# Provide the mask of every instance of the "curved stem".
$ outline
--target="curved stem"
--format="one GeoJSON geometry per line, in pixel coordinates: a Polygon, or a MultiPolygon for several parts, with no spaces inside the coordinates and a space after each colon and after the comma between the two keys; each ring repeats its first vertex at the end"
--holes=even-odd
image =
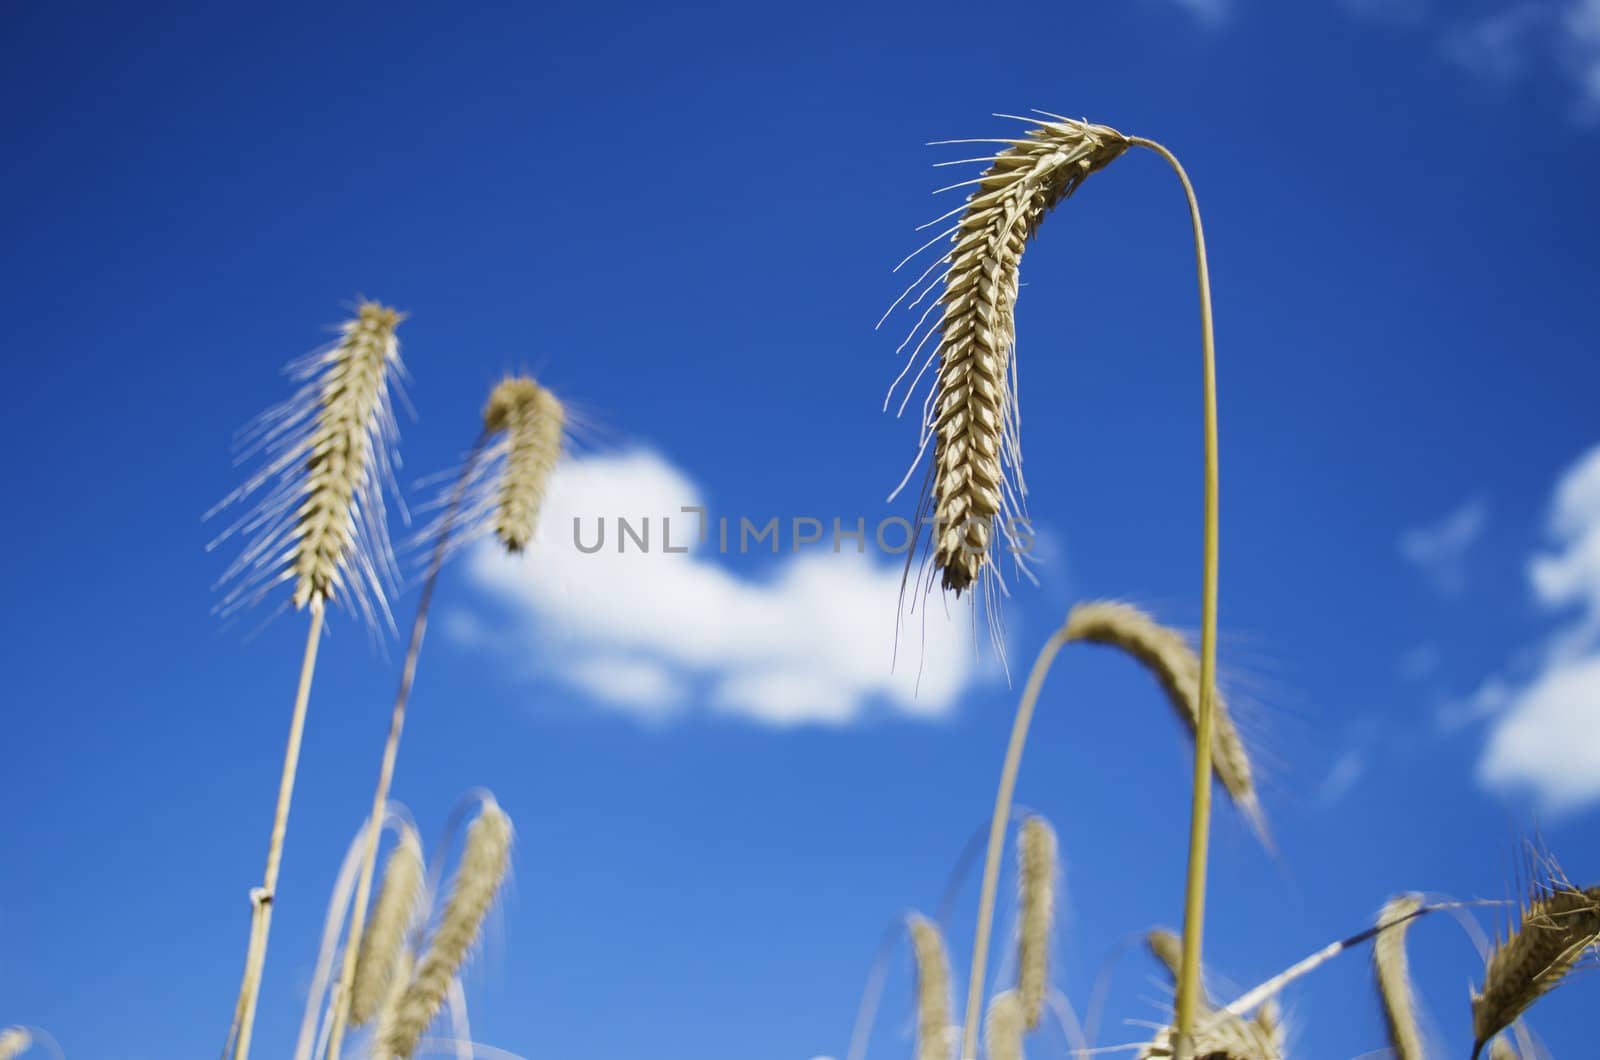
{"type": "Polygon", "coordinates": [[[339,981],[334,990],[330,1036],[326,1056],[332,1060],[338,1060],[347,1020],[361,934],[364,928],[384,816],[409,699],[427,623],[429,610],[460,504],[488,436],[486,431],[475,443],[452,494],[433,548],[430,565],[420,596],[393,708],[367,829],[366,846],[350,919],[339,981]]]}
{"type": "Polygon", "coordinates": [[[306,644],[300,673],[262,886],[252,890],[252,928],[247,953],[247,963],[225,1054],[241,1060],[248,1057],[267,946],[272,911],[310,694],[324,620],[325,604],[319,595],[310,601],[310,618],[306,644]]]}
{"type": "Polygon", "coordinates": [[[1204,520],[1200,700],[1196,731],[1190,831],[1184,905],[1182,959],[1176,997],[1176,1060],[1188,1060],[1192,1050],[1192,1035],[1199,991],[1210,817],[1219,552],[1218,492],[1219,472],[1214,333],[1209,275],[1202,222],[1195,192],[1181,164],[1167,148],[1150,140],[1134,137],[1129,143],[1151,150],[1166,160],[1181,181],[1189,207],[1195,247],[1201,319],[1204,390],[1204,520]]]}
{"type": "Polygon", "coordinates": [[[1056,655],[1069,638],[1064,625],[1051,636],[1036,658],[1019,704],[1004,762],[989,834],[962,1036],[962,1060],[975,1060],[980,1012],[1004,836],[1023,749],[1040,690],[1056,655]]]}

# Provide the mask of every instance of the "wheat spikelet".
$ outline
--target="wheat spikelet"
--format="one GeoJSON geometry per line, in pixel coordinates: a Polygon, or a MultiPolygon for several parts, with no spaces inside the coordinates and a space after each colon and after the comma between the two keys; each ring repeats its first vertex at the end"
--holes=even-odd
{"type": "Polygon", "coordinates": [[[415,953],[403,942],[392,969],[392,976],[375,1016],[375,1021],[370,1048],[370,1060],[391,1060],[394,1055],[389,1044],[395,1037],[401,1002],[411,978],[415,965],[415,953]]]}
{"type": "MultiPolygon", "coordinates": [[[[1224,1013],[1217,1013],[1201,1019],[1194,1028],[1192,1057],[1196,1060],[1281,1060],[1282,1053],[1274,1032],[1265,1029],[1254,1022],[1224,1013]]],[[[1174,1043],[1175,1031],[1170,1025],[1140,1051],[1138,1060],[1167,1060],[1175,1055],[1174,1043]]]]}
{"type": "Polygon", "coordinates": [[[951,980],[948,954],[942,934],[934,922],[918,914],[911,914],[907,919],[907,929],[910,937],[916,970],[917,998],[917,1027],[916,1060],[949,1060],[951,1049],[951,980]]]}
{"type": "Polygon", "coordinates": [[[525,376],[505,380],[493,390],[483,419],[486,433],[505,432],[504,459],[493,522],[495,533],[509,552],[521,552],[532,539],[548,481],[561,452],[565,415],[562,403],[549,391],[525,376]]]}
{"type": "MultiPolygon", "coordinates": [[[[1285,1049],[1287,1034],[1278,1002],[1274,999],[1267,999],[1257,1011],[1253,1020],[1254,1025],[1268,1040],[1272,1045],[1276,1055],[1282,1056],[1285,1049]]],[[[1198,1013],[1203,1016],[1207,1010],[1203,1004],[1198,1013]]]]}
{"type": "MultiPolygon", "coordinates": [[[[1116,647],[1134,658],[1157,678],[1177,714],[1193,736],[1198,723],[1201,659],[1180,633],[1161,625],[1139,608],[1119,601],[1090,601],[1073,606],[1066,623],[1067,639],[1116,647]]],[[[1266,835],[1264,817],[1254,783],[1250,759],[1220,690],[1213,689],[1214,772],[1226,792],[1262,836],[1266,835]]]]}
{"type": "Polygon", "coordinates": [[[1041,1018],[1048,985],[1048,952],[1055,905],[1057,877],[1057,836],[1047,820],[1038,816],[1030,816],[1023,824],[1018,841],[1020,908],[1017,992],[1027,1029],[1036,1029],[1041,1018]]]}
{"type": "Polygon", "coordinates": [[[984,1025],[984,1041],[988,1060],[1023,1060],[1022,1043],[1025,1031],[1030,1026],[1027,1022],[1024,1001],[1016,991],[1004,991],[994,997],[986,1013],[984,1025]]]}
{"type": "Polygon", "coordinates": [[[392,482],[393,444],[397,435],[389,384],[405,374],[395,333],[403,314],[377,303],[363,302],[355,318],[341,325],[341,338],[327,348],[291,364],[289,374],[301,384],[293,398],[263,414],[243,435],[248,453],[264,453],[265,465],[208,515],[268,487],[256,508],[222,534],[213,545],[239,531],[252,538],[221,580],[237,582],[220,606],[225,612],[256,601],[281,582],[293,582],[293,603],[301,608],[315,601],[346,600],[370,622],[388,621],[387,594],[395,579],[395,563],[388,536],[383,490],[392,482]]]}
{"type": "Polygon", "coordinates": [[[1381,910],[1378,920],[1380,928],[1392,923],[1376,936],[1373,949],[1373,963],[1392,1052],[1396,1060],[1421,1060],[1424,1055],[1409,973],[1405,941],[1412,917],[1423,905],[1416,895],[1402,895],[1391,899],[1381,910]]]}
{"type": "Polygon", "coordinates": [[[0,1031],[0,1060],[12,1060],[30,1048],[32,1041],[32,1036],[27,1029],[19,1026],[14,1026],[0,1031]]]}
{"type": "Polygon", "coordinates": [[[1066,119],[1039,121],[1023,138],[996,141],[1008,145],[990,158],[968,160],[989,163],[981,177],[951,186],[973,188],[955,223],[924,246],[927,250],[948,236],[949,247],[908,290],[901,302],[934,273],[940,273],[910,305],[913,309],[942,280],[944,290],[939,300],[929,306],[901,349],[922,331],[935,306],[942,307],[938,321],[917,342],[906,367],[916,363],[928,338],[939,337],[913,380],[906,402],[929,365],[938,360],[937,378],[924,410],[918,464],[931,438],[936,454],[926,504],[933,508],[933,562],[945,588],[960,592],[971,587],[991,564],[996,528],[1008,541],[1025,492],[1020,473],[1019,416],[1016,391],[1014,310],[1019,288],[1019,268],[1024,249],[1050,210],[1072,194],[1088,175],[1110,163],[1127,149],[1129,141],[1114,129],[1066,119]]]}
{"type": "Polygon", "coordinates": [[[394,1023],[383,1040],[384,1046],[397,1057],[410,1057],[422,1034],[439,1011],[452,979],[457,975],[479,933],[492,901],[509,869],[512,828],[510,820],[492,799],[487,799],[479,815],[468,830],[464,852],[452,884],[451,893],[439,923],[398,1005],[394,1023]]]}
{"type": "Polygon", "coordinates": [[[363,1025],[375,1016],[390,990],[398,965],[407,949],[406,938],[415,917],[424,874],[422,846],[414,828],[407,825],[401,829],[399,842],[388,858],[375,906],[362,933],[351,991],[350,1018],[353,1025],[363,1025]]]}
{"type": "Polygon", "coordinates": [[[1519,1060],[1515,1048],[1502,1037],[1497,1037],[1490,1043],[1489,1056],[1490,1060],[1519,1060]]]}
{"type": "Polygon", "coordinates": [[[1554,988],[1582,962],[1594,956],[1585,952],[1600,944],[1600,886],[1581,890],[1559,878],[1535,881],[1516,928],[1493,948],[1487,963],[1483,988],[1472,997],[1475,1058],[1488,1042],[1518,1018],[1537,999],[1554,988]]]}

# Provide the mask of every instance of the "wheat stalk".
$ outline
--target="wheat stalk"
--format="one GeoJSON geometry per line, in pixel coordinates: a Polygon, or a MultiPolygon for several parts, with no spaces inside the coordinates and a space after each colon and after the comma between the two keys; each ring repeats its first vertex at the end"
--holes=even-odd
{"type": "Polygon", "coordinates": [[[1554,988],[1583,961],[1595,955],[1587,952],[1600,945],[1600,886],[1581,890],[1558,878],[1534,881],[1517,926],[1492,949],[1487,963],[1483,988],[1472,997],[1475,1059],[1487,1043],[1517,1019],[1536,1000],[1554,988]]]}
{"type": "Polygon", "coordinates": [[[371,917],[362,931],[351,992],[350,1019],[355,1026],[363,1025],[376,1015],[389,991],[403,956],[407,952],[406,939],[415,917],[422,888],[424,870],[421,843],[414,829],[406,826],[401,832],[399,841],[389,856],[371,917]]]}
{"type": "Polygon", "coordinates": [[[32,1036],[26,1028],[18,1026],[14,1026],[0,1030],[0,1060],[12,1060],[30,1048],[32,1044],[32,1036]]]}
{"type": "Polygon", "coordinates": [[[292,580],[295,606],[309,608],[310,618],[262,886],[251,891],[252,923],[241,987],[226,1051],[238,1060],[248,1057],[307,708],[327,602],[348,597],[371,624],[388,617],[386,591],[395,571],[382,495],[392,476],[395,431],[389,387],[390,377],[403,373],[395,330],[402,317],[395,310],[370,302],[362,304],[335,344],[291,366],[291,374],[303,383],[293,398],[264,415],[249,433],[254,448],[267,454],[266,465],[219,505],[219,509],[253,495],[272,482],[254,511],[224,533],[247,532],[253,539],[223,578],[239,582],[222,604],[225,610],[257,600],[276,584],[292,580]]]}
{"type": "Polygon", "coordinates": [[[1412,917],[1423,907],[1420,897],[1415,895],[1401,895],[1390,900],[1379,913],[1378,924],[1380,928],[1392,927],[1377,934],[1373,948],[1373,963],[1392,1052],[1396,1060],[1422,1060],[1424,1055],[1408,967],[1406,937],[1412,917]]]}
{"type": "Polygon", "coordinates": [[[1017,992],[1008,990],[997,994],[992,1000],[985,1016],[984,1029],[984,1042],[988,1060],[1023,1060],[1022,1040],[1026,1029],[1030,1029],[1026,1013],[1026,1003],[1017,992]]]}
{"type": "Polygon", "coordinates": [[[951,984],[949,960],[942,934],[934,922],[919,914],[910,914],[906,921],[916,972],[917,1002],[917,1025],[916,1060],[949,1060],[951,1031],[951,984]]]}
{"type": "MultiPolygon", "coordinates": [[[[1066,625],[1069,639],[1118,648],[1136,660],[1157,679],[1177,715],[1193,736],[1198,731],[1201,659],[1182,634],[1156,622],[1152,616],[1133,605],[1118,601],[1102,600],[1081,603],[1071,608],[1066,625]]],[[[1262,837],[1267,835],[1264,816],[1254,782],[1250,759],[1220,690],[1212,689],[1215,776],[1262,837]]]]}
{"type": "Polygon", "coordinates": [[[468,830],[464,850],[439,924],[417,964],[416,970],[398,1003],[395,1021],[383,1040],[383,1047],[397,1057],[410,1057],[421,1035],[440,1009],[451,981],[456,977],[479,933],[484,919],[509,869],[512,828],[509,818],[490,797],[486,799],[478,816],[468,830]]]}
{"type": "Polygon", "coordinates": [[[1055,907],[1057,879],[1057,837],[1047,820],[1038,816],[1031,816],[1023,823],[1018,840],[1018,870],[1021,911],[1019,925],[1017,993],[1027,1030],[1036,1029],[1041,1018],[1048,985],[1048,952],[1055,907]]]}

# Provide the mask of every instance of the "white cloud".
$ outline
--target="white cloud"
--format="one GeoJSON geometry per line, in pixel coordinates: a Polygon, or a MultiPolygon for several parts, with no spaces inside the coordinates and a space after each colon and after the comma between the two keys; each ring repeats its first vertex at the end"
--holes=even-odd
{"type": "MultiPolygon", "coordinates": [[[[535,672],[552,674],[611,707],[656,720],[699,709],[778,726],[850,724],[875,705],[902,716],[928,719],[946,715],[979,672],[967,602],[946,611],[936,598],[906,617],[895,649],[903,558],[860,553],[848,538],[833,552],[830,517],[824,540],[793,552],[789,525],[782,528],[782,554],[761,577],[738,575],[718,557],[720,512],[710,511],[706,543],[699,542],[700,516],[680,510],[705,504],[687,476],[652,452],[572,459],[555,473],[540,519],[537,543],[525,557],[508,557],[487,541],[469,554],[467,569],[470,582],[503,605],[511,621],[497,630],[495,642],[535,672]],[[650,550],[643,553],[630,538],[620,553],[618,518],[648,529],[650,550]],[[574,519],[580,520],[582,545],[592,548],[602,522],[606,536],[601,550],[586,555],[574,541],[574,519]]],[[[740,549],[739,515],[728,514],[728,551],[740,549]]],[[[768,558],[771,540],[749,546],[768,558]]],[[[764,525],[768,516],[749,515],[754,525],[764,525]]],[[[874,549],[869,519],[866,548],[874,549]]]]}
{"type": "Polygon", "coordinates": [[[1439,646],[1432,641],[1414,646],[1401,655],[1397,663],[1397,673],[1404,679],[1411,681],[1423,681],[1436,674],[1439,669],[1442,659],[1439,646]]]}
{"type": "Polygon", "coordinates": [[[1325,808],[1334,806],[1343,800],[1367,772],[1369,756],[1363,751],[1352,748],[1342,753],[1329,770],[1318,791],[1317,802],[1325,808]]]}
{"type": "Polygon", "coordinates": [[[1479,779],[1495,789],[1529,791],[1547,811],[1560,811],[1600,799],[1600,449],[1598,445],[1562,475],[1552,502],[1549,525],[1555,551],[1534,557],[1529,572],[1536,599],[1549,610],[1578,608],[1580,617],[1548,639],[1531,679],[1513,685],[1497,677],[1486,682],[1475,698],[1496,714],[1478,770],[1479,779]]]}
{"type": "Polygon", "coordinates": [[[1513,77],[1522,71],[1538,43],[1537,32],[1547,21],[1551,12],[1544,3],[1528,2],[1510,6],[1489,13],[1449,31],[1444,38],[1445,54],[1470,72],[1501,79],[1513,77]]]}
{"type": "Polygon", "coordinates": [[[1400,553],[1416,567],[1436,591],[1447,597],[1458,597],[1466,588],[1465,555],[1482,534],[1487,521],[1487,505],[1481,498],[1464,503],[1435,524],[1406,531],[1400,539],[1400,553]]]}
{"type": "Polygon", "coordinates": [[[1202,22],[1213,25],[1222,22],[1231,11],[1231,0],[1173,0],[1180,6],[1202,22]]]}

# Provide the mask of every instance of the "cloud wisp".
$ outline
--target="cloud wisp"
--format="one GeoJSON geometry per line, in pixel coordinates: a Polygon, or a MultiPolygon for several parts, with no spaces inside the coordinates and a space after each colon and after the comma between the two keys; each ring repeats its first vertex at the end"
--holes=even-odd
{"type": "Polygon", "coordinates": [[[1466,558],[1468,552],[1481,536],[1487,523],[1488,506],[1481,498],[1467,501],[1433,525],[1410,529],[1401,536],[1399,547],[1402,556],[1418,570],[1436,592],[1447,598],[1456,598],[1464,593],[1467,585],[1466,558]]]}
{"type": "Polygon", "coordinates": [[[873,555],[870,527],[862,551],[851,538],[824,540],[803,549],[792,542],[757,574],[743,574],[717,558],[716,516],[704,540],[702,516],[682,509],[705,507],[700,492],[685,474],[654,452],[644,451],[577,458],[557,469],[541,514],[536,546],[524,557],[508,557],[486,542],[467,557],[468,580],[504,615],[490,624],[455,616],[451,630],[539,674],[554,676],[598,706],[654,722],[707,713],[774,726],[846,726],[874,713],[928,720],[948,715],[980,671],[968,604],[946,608],[937,596],[902,617],[899,606],[903,557],[873,555]],[[620,534],[618,518],[638,527],[648,517],[652,538],[648,552],[620,534]],[[593,552],[597,525],[609,522],[610,536],[593,552]]]}

